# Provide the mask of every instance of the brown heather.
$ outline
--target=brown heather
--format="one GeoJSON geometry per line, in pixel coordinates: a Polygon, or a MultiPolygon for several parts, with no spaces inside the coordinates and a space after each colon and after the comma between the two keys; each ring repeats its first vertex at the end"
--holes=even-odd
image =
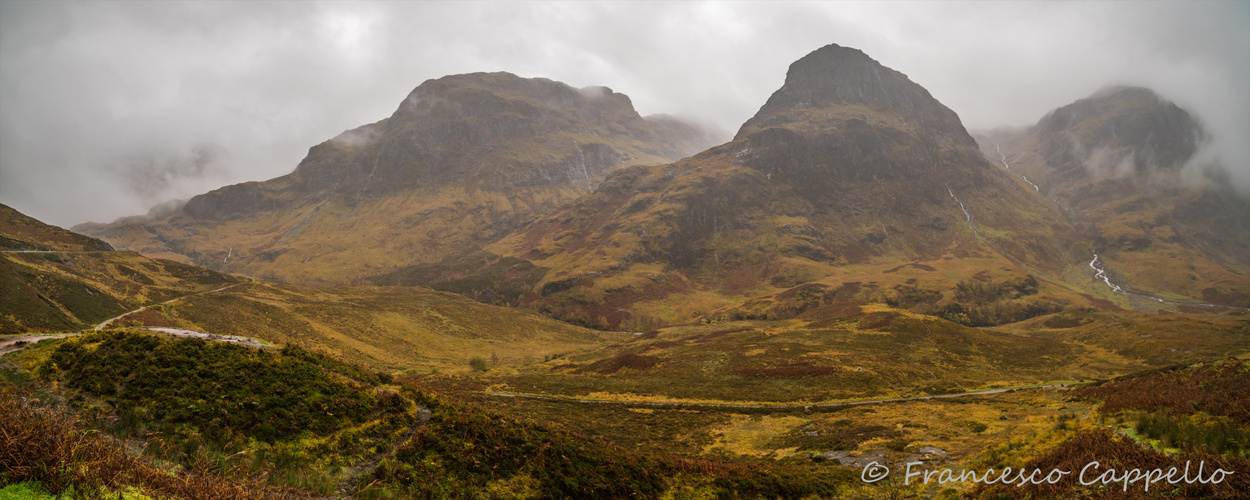
{"type": "MultiPolygon", "coordinates": [[[[1043,475],[1054,469],[1073,472],[1056,484],[1029,485],[1022,487],[998,485],[978,488],[969,496],[984,499],[1064,498],[1101,499],[1194,498],[1229,499],[1244,498],[1250,487],[1250,460],[1200,452],[1168,455],[1139,447],[1130,440],[1113,436],[1109,430],[1101,429],[1094,431],[1083,431],[1053,450],[1027,463],[1023,470],[1041,469],[1043,475]],[[1203,462],[1203,479],[1207,479],[1216,468],[1236,472],[1225,477],[1221,484],[1183,483],[1172,485],[1165,480],[1154,483],[1147,492],[1142,481],[1131,483],[1125,492],[1123,483],[1080,485],[1078,477],[1082,468],[1094,461],[1099,461],[1099,474],[1114,468],[1120,475],[1126,470],[1138,469],[1144,472],[1158,468],[1166,472],[1173,466],[1183,473],[1187,460],[1192,474],[1196,473],[1199,462],[1203,462]]],[[[1088,482],[1098,477],[1088,473],[1084,479],[1088,482]]]]}
{"type": "Polygon", "coordinates": [[[1108,414],[1129,410],[1160,411],[1176,415],[1192,414],[1201,411],[1213,415],[1227,417],[1242,425],[1250,425],[1250,361],[1231,360],[1181,369],[1167,369],[1144,376],[1133,377],[1083,389],[1079,394],[1104,400],[1102,412],[1108,414]]]}
{"type": "Polygon", "coordinates": [[[157,498],[224,500],[304,498],[298,494],[271,489],[259,478],[246,479],[226,478],[203,467],[175,473],[158,468],[146,458],[129,455],[122,443],[83,427],[75,416],[58,407],[10,390],[0,393],[0,449],[0,484],[39,482],[55,495],[70,491],[83,498],[104,498],[106,493],[132,489],[157,498]]]}

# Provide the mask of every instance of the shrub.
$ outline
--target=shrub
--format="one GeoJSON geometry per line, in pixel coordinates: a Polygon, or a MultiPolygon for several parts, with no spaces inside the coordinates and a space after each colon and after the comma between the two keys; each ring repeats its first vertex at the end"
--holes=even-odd
{"type": "Polygon", "coordinates": [[[155,467],[144,458],[131,456],[123,444],[82,427],[76,417],[64,411],[10,391],[0,392],[0,446],[0,484],[39,482],[57,497],[69,491],[72,498],[102,499],[107,492],[138,488],[149,496],[195,499],[228,499],[294,498],[291,493],[271,490],[259,481],[239,481],[227,479],[203,469],[187,471],[175,475],[155,467]]]}
{"type": "Polygon", "coordinates": [[[236,345],[184,338],[170,339],[127,331],[104,331],[61,343],[37,372],[43,379],[60,381],[64,387],[98,399],[115,409],[118,419],[113,429],[127,435],[148,428],[175,435],[175,441],[204,439],[222,444],[235,435],[247,435],[269,443],[294,437],[306,431],[320,435],[370,419],[375,409],[375,399],[369,390],[350,385],[311,360],[316,357],[301,350],[285,350],[283,355],[236,345]]]}

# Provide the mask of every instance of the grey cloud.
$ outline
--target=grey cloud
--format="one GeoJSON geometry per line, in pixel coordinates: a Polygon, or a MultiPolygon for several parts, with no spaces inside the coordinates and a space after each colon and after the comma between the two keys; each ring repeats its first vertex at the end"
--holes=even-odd
{"type": "Polygon", "coordinates": [[[117,177],[129,192],[140,197],[146,202],[152,203],[163,201],[161,197],[167,194],[172,186],[190,179],[199,179],[221,173],[221,161],[226,154],[223,147],[213,144],[196,145],[189,152],[157,157],[154,153],[133,154],[104,164],[100,169],[117,177]]]}
{"type": "Polygon", "coordinates": [[[1115,82],[1148,86],[1198,115],[1213,136],[1202,157],[1228,165],[1234,183],[1250,193],[1250,95],[1244,90],[1250,74],[1250,3],[1056,3],[1052,2],[944,3],[727,3],[309,2],[108,2],[35,3],[3,1],[0,10],[0,201],[62,226],[146,212],[155,199],[185,198],[227,183],[271,178],[291,171],[311,146],[390,115],[415,86],[424,80],[473,71],[501,71],[562,81],[576,88],[602,85],[629,96],[642,115],[665,113],[725,131],[735,131],[783,82],[788,64],[828,42],[855,47],[913,79],[958,113],[970,128],[1031,125],[1049,111],[1115,82]],[[156,172],[167,158],[185,158],[201,144],[215,144],[229,152],[202,176],[171,175],[136,192],[131,180],[104,167],[119,158],[154,158],[156,172]]]}

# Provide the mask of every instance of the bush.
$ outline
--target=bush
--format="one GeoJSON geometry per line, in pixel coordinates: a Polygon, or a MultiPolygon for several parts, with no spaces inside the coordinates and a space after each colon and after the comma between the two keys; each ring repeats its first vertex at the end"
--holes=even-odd
{"type": "Polygon", "coordinates": [[[131,456],[121,443],[84,428],[73,415],[30,398],[7,391],[0,392],[0,484],[36,482],[58,497],[68,492],[72,498],[113,498],[112,492],[136,488],[151,496],[196,499],[237,499],[292,498],[289,494],[274,493],[259,482],[240,482],[229,480],[203,470],[183,472],[177,475],[156,468],[144,458],[131,456]]]}
{"type": "Polygon", "coordinates": [[[469,360],[469,364],[473,370],[478,371],[484,372],[488,369],[486,360],[481,357],[474,357],[469,360]]]}
{"type": "Polygon", "coordinates": [[[150,429],[195,440],[223,443],[235,435],[247,435],[269,443],[298,436],[305,431],[320,435],[368,420],[375,411],[375,398],[368,389],[349,385],[319,364],[309,361],[317,357],[300,350],[285,350],[283,355],[236,345],[184,338],[172,339],[127,331],[104,331],[61,343],[38,371],[42,379],[60,381],[64,387],[98,399],[115,409],[118,419],[113,429],[124,435],[150,429]]]}

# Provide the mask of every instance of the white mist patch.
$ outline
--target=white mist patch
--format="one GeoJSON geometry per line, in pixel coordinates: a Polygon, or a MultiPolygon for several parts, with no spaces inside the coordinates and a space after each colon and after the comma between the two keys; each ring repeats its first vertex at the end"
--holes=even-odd
{"type": "Polygon", "coordinates": [[[376,141],[381,135],[379,128],[371,125],[360,127],[346,131],[331,139],[330,142],[337,146],[345,148],[361,148],[369,145],[376,141]]]}
{"type": "Polygon", "coordinates": [[[600,99],[613,94],[614,92],[609,87],[603,86],[589,86],[578,89],[578,92],[584,97],[588,99],[595,100],[600,99]]]}
{"type": "Polygon", "coordinates": [[[118,156],[100,166],[100,170],[120,182],[129,193],[147,201],[166,199],[182,185],[210,177],[220,177],[225,174],[224,161],[227,155],[226,149],[216,144],[199,144],[184,152],[170,152],[136,151],[118,156]]]}

